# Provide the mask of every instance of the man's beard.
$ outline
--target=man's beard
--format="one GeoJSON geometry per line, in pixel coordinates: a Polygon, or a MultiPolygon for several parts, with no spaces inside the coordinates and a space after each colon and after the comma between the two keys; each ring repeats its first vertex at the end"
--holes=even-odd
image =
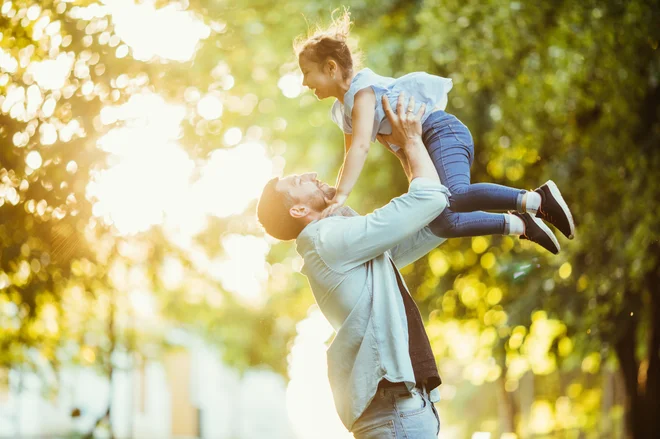
{"type": "Polygon", "coordinates": [[[336,194],[337,190],[333,187],[327,186],[327,188],[323,189],[321,189],[327,199],[333,199],[336,194]]]}
{"type": "Polygon", "coordinates": [[[328,206],[328,202],[325,200],[332,200],[336,194],[337,191],[336,188],[330,186],[322,183],[318,184],[319,192],[318,197],[315,197],[313,208],[319,212],[324,210],[328,206]]]}

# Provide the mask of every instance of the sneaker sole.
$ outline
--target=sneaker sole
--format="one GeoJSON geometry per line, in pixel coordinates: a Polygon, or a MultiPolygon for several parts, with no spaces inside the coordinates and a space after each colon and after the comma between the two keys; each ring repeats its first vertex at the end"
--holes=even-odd
{"type": "Polygon", "coordinates": [[[545,224],[541,218],[537,218],[534,216],[529,215],[533,219],[537,226],[539,226],[543,232],[544,233],[550,237],[550,239],[555,246],[557,246],[557,252],[558,254],[561,250],[561,246],[559,245],[559,241],[557,241],[557,238],[550,228],[547,226],[545,224]]]}
{"type": "Polygon", "coordinates": [[[567,237],[570,239],[574,239],[575,234],[575,230],[574,221],[571,213],[556,184],[552,180],[548,180],[546,183],[552,195],[555,199],[568,219],[570,230],[570,235],[567,237]]]}
{"type": "Polygon", "coordinates": [[[539,218],[530,215],[530,216],[538,227],[540,227],[543,232],[548,236],[556,247],[558,253],[561,249],[560,245],[556,237],[549,227],[539,218]]]}

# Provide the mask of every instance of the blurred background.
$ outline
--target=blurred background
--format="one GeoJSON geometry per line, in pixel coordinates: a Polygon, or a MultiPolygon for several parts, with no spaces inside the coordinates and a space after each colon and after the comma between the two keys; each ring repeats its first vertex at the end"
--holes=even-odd
{"type": "MultiPolygon", "coordinates": [[[[3,0],[0,5],[0,437],[79,438],[350,438],[334,412],[324,354],[333,332],[316,307],[293,244],[265,237],[253,214],[263,184],[274,175],[313,170],[332,184],[342,161],[343,137],[328,117],[331,100],[320,102],[303,87],[291,46],[292,39],[318,20],[325,24],[339,2],[286,0],[144,0],[3,0]]],[[[403,272],[424,317],[443,380],[439,410],[445,439],[586,438],[651,438],[660,432],[660,95],[660,4],[655,0],[514,1],[504,0],[346,1],[356,25],[352,35],[363,51],[365,65],[386,76],[425,71],[454,79],[448,107],[472,130],[476,149],[472,180],[532,189],[552,178],[562,190],[578,223],[576,240],[561,239],[562,252],[555,257],[526,242],[502,236],[452,239],[403,272]]],[[[376,145],[348,204],[364,214],[406,191],[407,181],[396,160],[376,145]]]]}

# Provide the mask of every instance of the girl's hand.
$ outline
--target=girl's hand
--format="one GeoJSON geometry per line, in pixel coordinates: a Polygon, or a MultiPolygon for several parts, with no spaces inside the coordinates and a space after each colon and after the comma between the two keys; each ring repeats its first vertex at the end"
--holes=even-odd
{"type": "Polygon", "coordinates": [[[347,196],[340,194],[336,194],[332,200],[328,200],[328,204],[321,214],[321,218],[325,218],[331,215],[344,205],[347,198],[347,196]]]}

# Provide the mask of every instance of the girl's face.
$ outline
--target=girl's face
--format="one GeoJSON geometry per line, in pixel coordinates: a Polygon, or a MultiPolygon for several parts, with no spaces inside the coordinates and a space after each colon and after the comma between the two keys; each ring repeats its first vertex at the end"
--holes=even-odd
{"type": "Polygon", "coordinates": [[[299,56],[299,66],[303,74],[303,85],[311,89],[319,100],[334,96],[333,92],[336,88],[336,81],[334,75],[338,76],[338,72],[333,72],[331,63],[320,64],[310,60],[305,56],[299,56]]]}

